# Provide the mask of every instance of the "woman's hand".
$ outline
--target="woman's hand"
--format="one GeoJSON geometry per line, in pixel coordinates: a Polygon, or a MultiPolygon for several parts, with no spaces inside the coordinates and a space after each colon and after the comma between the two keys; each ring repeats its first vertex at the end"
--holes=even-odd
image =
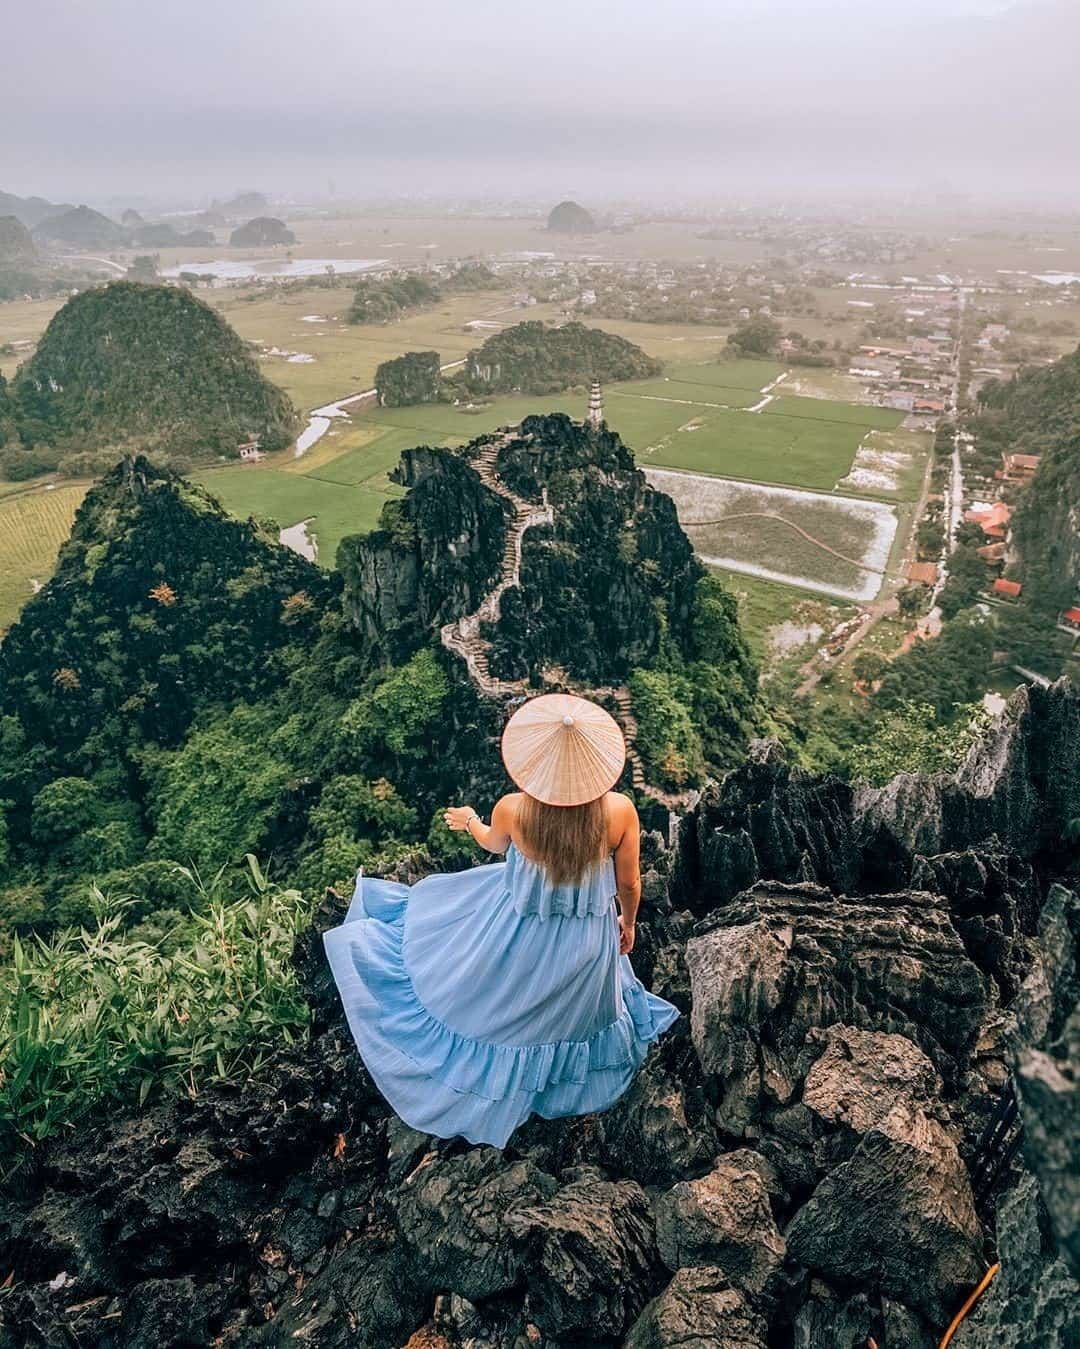
{"type": "Polygon", "coordinates": [[[466,831],[470,822],[477,817],[477,812],[469,806],[449,807],[444,811],[444,822],[451,831],[457,832],[466,831]]]}
{"type": "Polygon", "coordinates": [[[619,925],[619,954],[628,955],[633,949],[635,943],[636,933],[635,924],[626,922],[621,914],[618,919],[619,925]]]}

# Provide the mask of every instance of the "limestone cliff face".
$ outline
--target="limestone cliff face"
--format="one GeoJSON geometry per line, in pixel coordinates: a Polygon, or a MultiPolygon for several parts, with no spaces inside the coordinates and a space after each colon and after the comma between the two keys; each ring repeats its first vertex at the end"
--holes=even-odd
{"type": "Polygon", "coordinates": [[[519,584],[502,594],[499,620],[485,624],[482,633],[491,642],[491,672],[500,679],[531,679],[538,687],[543,669],[552,665],[591,685],[621,683],[635,666],[654,662],[665,639],[684,649],[696,585],[702,573],[669,498],[649,487],[629,451],[613,432],[592,433],[563,415],[527,418],[521,426],[497,437],[483,436],[461,450],[417,449],[405,451],[393,478],[410,490],[407,497],[391,506],[380,531],[343,541],[337,560],[345,579],[345,610],[369,642],[396,659],[437,634],[439,626],[473,611],[499,579],[511,510],[506,498],[489,489],[472,466],[479,455],[499,444],[495,465],[500,481],[526,502],[553,506],[554,524],[530,528],[523,536],[519,584]]]}
{"type": "Polygon", "coordinates": [[[393,660],[400,660],[433,635],[441,625],[473,610],[498,578],[506,532],[506,509],[501,499],[484,487],[475,471],[456,452],[426,448],[406,450],[392,478],[410,491],[406,498],[384,511],[383,527],[367,535],[345,538],[338,552],[338,565],[345,582],[345,614],[376,650],[393,660]]]}
{"type": "Polygon", "coordinates": [[[629,451],[612,431],[592,432],[562,415],[526,418],[517,436],[499,452],[498,471],[508,485],[526,499],[539,502],[544,494],[554,509],[554,525],[525,535],[520,588],[504,597],[501,620],[489,633],[494,650],[493,670],[505,678],[536,676],[545,664],[561,666],[573,677],[594,684],[621,683],[633,667],[653,661],[666,635],[677,645],[684,644],[696,585],[703,572],[678,522],[671,499],[649,487],[629,451]]]}

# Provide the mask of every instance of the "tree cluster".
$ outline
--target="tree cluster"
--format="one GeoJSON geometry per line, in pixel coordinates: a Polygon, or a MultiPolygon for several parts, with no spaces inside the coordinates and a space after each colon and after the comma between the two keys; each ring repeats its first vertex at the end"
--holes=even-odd
{"type": "Polygon", "coordinates": [[[381,407],[400,407],[437,401],[440,393],[440,357],[438,351],[411,352],[380,364],[376,370],[375,383],[381,407]]]}
{"type": "Polygon", "coordinates": [[[506,393],[518,391],[533,394],[551,394],[587,384],[594,378],[606,382],[653,377],[661,372],[661,364],[625,338],[574,321],[555,328],[539,321],[527,321],[495,333],[478,349],[470,352],[460,382],[469,393],[506,393]]]}

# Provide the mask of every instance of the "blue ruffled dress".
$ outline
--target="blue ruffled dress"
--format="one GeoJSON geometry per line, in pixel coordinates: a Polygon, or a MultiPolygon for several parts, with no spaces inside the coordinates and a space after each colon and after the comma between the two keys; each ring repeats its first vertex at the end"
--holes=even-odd
{"type": "Polygon", "coordinates": [[[552,1119],[608,1109],[629,1087],[651,1044],[679,1015],[673,1006],[648,992],[634,975],[629,959],[619,955],[614,868],[609,857],[576,885],[551,885],[542,868],[511,846],[504,861],[458,873],[431,875],[412,886],[360,876],[344,924],[324,934],[326,951],[356,1045],[378,1089],[406,1123],[422,1132],[503,1147],[516,1127],[533,1114],[552,1119]]]}

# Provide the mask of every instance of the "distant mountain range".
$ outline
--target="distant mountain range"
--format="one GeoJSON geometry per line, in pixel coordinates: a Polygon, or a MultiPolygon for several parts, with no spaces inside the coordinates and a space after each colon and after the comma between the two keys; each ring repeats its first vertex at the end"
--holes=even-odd
{"type": "Polygon", "coordinates": [[[36,196],[23,198],[0,190],[0,216],[13,216],[29,229],[33,229],[41,222],[53,216],[61,215],[73,209],[71,203],[57,204],[36,196]]]}

